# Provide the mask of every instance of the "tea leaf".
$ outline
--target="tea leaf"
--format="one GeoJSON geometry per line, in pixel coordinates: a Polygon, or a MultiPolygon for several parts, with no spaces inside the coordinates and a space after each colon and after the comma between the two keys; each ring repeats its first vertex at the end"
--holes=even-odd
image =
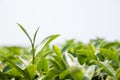
{"type": "Polygon", "coordinates": [[[38,64],[37,67],[37,71],[38,69],[39,73],[43,73],[41,72],[46,73],[48,70],[48,66],[49,68],[47,59],[43,58],[45,59],[41,59],[38,64]]]}
{"type": "Polygon", "coordinates": [[[38,28],[35,33],[33,38],[33,42],[34,44],[36,40],[36,36],[38,32],[39,28],[38,28]]]}
{"type": "Polygon", "coordinates": [[[57,55],[57,56],[61,57],[61,53],[62,55],[61,51],[57,46],[53,45],[53,49],[57,55]]]}
{"type": "Polygon", "coordinates": [[[113,60],[114,60],[117,65],[119,65],[119,61],[117,55],[117,53],[108,49],[105,49],[104,48],[100,49],[101,52],[113,60]]]}
{"type": "Polygon", "coordinates": [[[36,64],[38,61],[37,60],[42,53],[46,46],[50,44],[49,43],[53,41],[53,40],[59,36],[61,35],[55,34],[57,35],[52,35],[46,38],[42,41],[42,43],[45,42],[44,46],[42,48],[35,57],[36,62],[35,60],[36,64]]]}
{"type": "Polygon", "coordinates": [[[117,80],[120,80],[120,68],[118,68],[116,72],[116,76],[117,80]]]}
{"type": "Polygon", "coordinates": [[[28,67],[26,69],[29,73],[31,80],[33,80],[33,78],[34,78],[36,74],[37,66],[33,64],[32,65],[28,65],[28,67]]]}
{"type": "Polygon", "coordinates": [[[0,80],[10,80],[6,77],[8,76],[6,75],[0,71],[0,80]]]}
{"type": "Polygon", "coordinates": [[[51,69],[50,69],[46,75],[42,80],[54,80],[56,76],[57,77],[60,73],[60,72],[53,68],[51,69]]]}
{"type": "Polygon", "coordinates": [[[26,80],[31,80],[28,72],[25,72],[25,71],[21,69],[16,65],[9,59],[1,55],[0,56],[2,58],[11,65],[19,72],[24,76],[26,80]]]}
{"type": "Polygon", "coordinates": [[[81,69],[77,66],[71,66],[69,70],[70,70],[71,75],[74,79],[75,80],[83,80],[84,74],[81,69]]]}
{"type": "Polygon", "coordinates": [[[28,33],[21,24],[17,23],[20,28],[21,28],[28,38],[30,41],[32,45],[32,40],[28,33]]]}

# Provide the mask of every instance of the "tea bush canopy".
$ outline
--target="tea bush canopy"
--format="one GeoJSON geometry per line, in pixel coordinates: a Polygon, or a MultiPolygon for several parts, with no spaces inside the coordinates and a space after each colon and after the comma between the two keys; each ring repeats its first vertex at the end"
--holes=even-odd
{"type": "Polygon", "coordinates": [[[27,31],[22,25],[18,23],[18,25],[20,28],[28,38],[30,42],[31,46],[30,47],[12,46],[1,46],[0,49],[0,80],[48,80],[120,80],[120,41],[109,42],[104,39],[100,38],[92,39],[86,44],[80,41],[76,41],[72,39],[67,41],[60,45],[54,44],[55,45],[51,44],[50,43],[61,35],[57,34],[51,35],[42,40],[40,45],[36,45],[35,40],[36,42],[36,37],[39,30],[39,27],[35,32],[33,38],[31,37],[27,31]]]}

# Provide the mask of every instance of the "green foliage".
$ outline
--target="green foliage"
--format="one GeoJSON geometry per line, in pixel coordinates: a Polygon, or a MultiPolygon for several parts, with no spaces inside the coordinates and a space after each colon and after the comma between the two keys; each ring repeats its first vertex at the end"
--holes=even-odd
{"type": "Polygon", "coordinates": [[[35,31],[33,38],[31,38],[27,31],[22,25],[18,23],[18,25],[28,38],[30,42],[31,46],[27,48],[26,47],[14,46],[1,46],[0,49],[0,80],[48,80],[120,80],[120,42],[118,41],[110,42],[106,41],[103,39],[99,38],[91,40],[90,41],[88,44],[84,44],[84,43],[78,41],[78,42],[73,39],[67,41],[61,45],[53,44],[51,48],[51,46],[50,43],[55,39],[60,36],[59,34],[51,35],[47,37],[42,41],[41,40],[40,45],[35,45],[36,38],[39,28],[35,31]]]}
{"type": "Polygon", "coordinates": [[[44,74],[48,72],[48,68],[49,68],[48,64],[48,60],[44,58],[45,59],[41,59],[38,64],[37,67],[37,71],[38,69],[39,73],[44,73],[44,74]]]}
{"type": "Polygon", "coordinates": [[[31,52],[33,54],[32,58],[33,56],[32,60],[33,58],[32,62],[34,65],[35,53],[35,47],[34,49],[35,45],[35,41],[37,33],[39,29],[40,28],[37,29],[34,35],[33,40],[28,33],[21,24],[18,23],[18,26],[21,28],[28,38],[31,44],[32,49],[31,52]]]}
{"type": "Polygon", "coordinates": [[[116,72],[116,78],[119,80],[120,78],[120,68],[118,68],[116,72]]]}

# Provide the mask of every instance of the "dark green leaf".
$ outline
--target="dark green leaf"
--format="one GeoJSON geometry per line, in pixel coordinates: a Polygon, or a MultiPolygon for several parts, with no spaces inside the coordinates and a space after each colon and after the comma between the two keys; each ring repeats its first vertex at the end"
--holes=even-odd
{"type": "Polygon", "coordinates": [[[0,71],[0,80],[10,80],[6,77],[8,76],[6,75],[0,71]]]}
{"type": "Polygon", "coordinates": [[[117,80],[120,80],[120,68],[118,68],[116,72],[116,76],[117,80]]]}

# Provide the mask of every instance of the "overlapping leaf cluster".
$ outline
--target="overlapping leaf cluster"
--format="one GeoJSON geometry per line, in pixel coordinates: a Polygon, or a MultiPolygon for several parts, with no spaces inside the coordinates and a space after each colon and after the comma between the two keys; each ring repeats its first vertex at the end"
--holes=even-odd
{"type": "Polygon", "coordinates": [[[0,47],[0,80],[120,80],[120,42],[117,41],[111,42],[106,41],[103,39],[98,38],[94,40],[92,40],[87,44],[81,43],[83,42],[78,42],[72,39],[73,40],[69,40],[64,43],[60,45],[50,45],[51,42],[59,36],[58,34],[49,36],[42,41],[41,41],[40,45],[35,45],[36,36],[39,29],[39,27],[36,31],[33,38],[31,38],[29,34],[27,32],[22,25],[18,24],[19,26],[27,36],[30,41],[31,45],[31,47],[30,48],[15,46],[4,46],[0,47]]]}

